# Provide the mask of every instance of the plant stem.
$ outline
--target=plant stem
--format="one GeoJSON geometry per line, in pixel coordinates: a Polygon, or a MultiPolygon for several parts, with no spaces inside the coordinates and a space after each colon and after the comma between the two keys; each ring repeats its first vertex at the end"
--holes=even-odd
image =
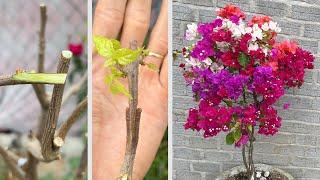
{"type": "Polygon", "coordinates": [[[82,151],[81,161],[76,174],[75,180],[81,180],[86,179],[85,177],[87,166],[87,161],[88,163],[87,158],[87,143],[85,143],[85,146],[83,152],[82,151]]]}
{"type": "Polygon", "coordinates": [[[249,172],[249,167],[247,162],[245,149],[245,145],[243,145],[242,150],[242,156],[244,164],[246,168],[247,172],[249,172]]]}
{"type": "Polygon", "coordinates": [[[248,156],[249,166],[249,171],[248,176],[249,174],[248,179],[250,180],[250,179],[253,175],[255,179],[255,169],[253,159],[253,144],[255,140],[254,135],[254,128],[252,128],[252,132],[249,133],[249,153],[248,151],[249,155],[248,153],[249,158],[248,156]]]}
{"type": "MultiPolygon", "coordinates": [[[[39,73],[43,73],[44,71],[45,51],[45,31],[47,19],[47,10],[46,5],[42,3],[41,5],[40,3],[40,23],[39,38],[38,57],[38,69],[37,69],[39,73]]],[[[40,102],[40,103],[43,108],[47,108],[49,103],[47,99],[47,95],[45,89],[45,85],[43,84],[39,84],[41,85],[33,85],[33,87],[36,93],[37,97],[40,102]]]]}
{"type": "MultiPolygon", "coordinates": [[[[43,157],[46,160],[50,160],[57,159],[58,155],[58,154],[57,150],[53,144],[54,137],[60,110],[62,99],[64,88],[64,84],[60,85],[54,85],[51,101],[49,107],[48,115],[45,121],[44,125],[42,130],[39,131],[43,133],[44,134],[40,134],[41,140],[41,149],[43,157]]],[[[62,51],[60,60],[58,65],[57,72],[58,73],[67,73],[69,68],[70,60],[73,54],[69,51],[62,51]]]]}
{"type": "Polygon", "coordinates": [[[0,157],[1,155],[3,159],[6,164],[10,170],[11,170],[15,177],[21,180],[24,180],[24,173],[21,168],[17,166],[17,165],[10,156],[10,155],[4,148],[0,146],[0,157]]]}
{"type": "Polygon", "coordinates": [[[21,72],[23,73],[18,73],[11,75],[4,75],[0,76],[0,86],[16,85],[23,84],[64,84],[66,79],[67,74],[56,74],[36,73],[31,73],[21,72]]]}
{"type": "MultiPolygon", "coordinates": [[[[121,168],[120,174],[123,180],[124,179],[132,180],[132,175],[135,156],[138,142],[139,134],[139,127],[141,114],[142,110],[139,108],[137,108],[138,102],[138,78],[139,64],[139,60],[137,60],[128,65],[128,72],[127,74],[128,76],[129,92],[131,96],[129,100],[129,108],[126,109],[126,127],[127,131],[126,140],[126,147],[124,161],[121,168]]],[[[130,43],[130,48],[132,49],[136,49],[137,47],[137,43],[138,42],[134,41],[130,43]]]]}

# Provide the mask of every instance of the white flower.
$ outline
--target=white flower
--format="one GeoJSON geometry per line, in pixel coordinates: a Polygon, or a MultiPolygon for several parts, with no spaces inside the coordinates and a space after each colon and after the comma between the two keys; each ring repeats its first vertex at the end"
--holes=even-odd
{"type": "Polygon", "coordinates": [[[188,66],[195,66],[199,67],[201,64],[198,59],[191,57],[189,58],[185,58],[186,64],[188,66]]]}
{"type": "Polygon", "coordinates": [[[277,26],[277,23],[272,21],[269,22],[269,27],[271,30],[275,30],[277,26]]]}
{"type": "Polygon", "coordinates": [[[223,65],[220,65],[215,62],[214,61],[211,65],[211,67],[210,67],[212,71],[216,72],[220,71],[224,68],[223,65]]]}
{"type": "Polygon", "coordinates": [[[259,27],[258,24],[254,24],[252,30],[253,30],[252,37],[253,40],[258,39],[260,39],[261,40],[263,36],[262,31],[259,27]]]}
{"type": "Polygon", "coordinates": [[[188,24],[187,27],[186,33],[185,34],[186,40],[190,41],[195,39],[197,35],[197,24],[193,23],[192,24],[188,24]]]}
{"type": "Polygon", "coordinates": [[[206,59],[202,61],[204,63],[209,66],[212,64],[212,60],[210,58],[206,58],[206,59]]]}
{"type": "Polygon", "coordinates": [[[245,30],[246,33],[251,33],[252,32],[252,28],[250,27],[246,27],[245,30]]]}
{"type": "Polygon", "coordinates": [[[232,22],[228,20],[226,23],[226,27],[230,29],[232,27],[233,23],[232,22]]]}
{"type": "Polygon", "coordinates": [[[250,43],[248,49],[250,51],[256,51],[259,47],[257,43],[250,43]]]}
{"type": "Polygon", "coordinates": [[[265,55],[267,55],[269,50],[268,48],[263,48],[262,50],[265,55]]]}
{"type": "Polygon", "coordinates": [[[261,177],[261,172],[259,171],[257,172],[256,173],[256,177],[259,178],[261,177]]]}
{"type": "Polygon", "coordinates": [[[241,37],[242,34],[240,30],[238,29],[240,28],[234,28],[232,31],[233,36],[236,37],[241,37]]]}
{"type": "Polygon", "coordinates": [[[261,28],[263,31],[268,31],[269,30],[269,26],[268,23],[264,23],[261,28]]]}
{"type": "Polygon", "coordinates": [[[264,177],[269,177],[270,173],[271,172],[268,171],[264,172],[264,177]]]}
{"type": "Polygon", "coordinates": [[[280,27],[276,27],[275,32],[280,33],[281,32],[281,28],[280,27]]]}

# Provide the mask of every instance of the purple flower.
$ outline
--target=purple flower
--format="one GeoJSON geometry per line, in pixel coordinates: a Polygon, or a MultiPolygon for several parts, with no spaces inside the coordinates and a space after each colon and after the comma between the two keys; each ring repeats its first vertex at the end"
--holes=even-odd
{"type": "Polygon", "coordinates": [[[289,108],[290,107],[290,103],[284,103],[283,105],[283,109],[285,109],[285,110],[289,108]]]}
{"type": "Polygon", "coordinates": [[[205,40],[207,39],[202,39],[204,40],[199,41],[194,48],[191,53],[191,56],[194,58],[196,58],[200,60],[201,61],[205,59],[210,56],[213,56],[214,53],[213,48],[210,41],[205,40]]]}
{"type": "Polygon", "coordinates": [[[249,139],[249,138],[248,134],[243,134],[241,137],[235,144],[236,147],[241,147],[242,145],[246,145],[249,139]]]}
{"type": "Polygon", "coordinates": [[[240,20],[239,16],[234,15],[230,17],[230,20],[234,23],[238,25],[239,25],[239,20],[240,20]]]}

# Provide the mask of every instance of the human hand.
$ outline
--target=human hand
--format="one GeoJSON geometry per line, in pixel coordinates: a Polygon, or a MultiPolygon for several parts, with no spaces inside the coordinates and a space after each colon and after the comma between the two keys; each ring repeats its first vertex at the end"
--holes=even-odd
{"type": "MultiPolygon", "coordinates": [[[[104,81],[107,71],[103,66],[104,59],[94,54],[93,57],[93,179],[117,179],[120,175],[120,168],[123,162],[125,150],[126,134],[125,110],[128,106],[128,97],[121,95],[115,95],[110,92],[104,81]]],[[[167,126],[167,85],[168,81],[167,74],[167,57],[162,59],[151,56],[147,56],[144,61],[148,63],[156,64],[159,68],[159,72],[152,71],[145,67],[140,67],[139,82],[139,100],[138,107],[142,108],[142,112],[140,126],[139,140],[134,164],[133,179],[143,179],[149,168],[155,156],[162,138],[167,126]]],[[[139,46],[141,46],[148,31],[149,25],[152,0],[119,0],[115,1],[111,0],[100,0],[95,11],[93,34],[103,36],[114,39],[120,36],[121,45],[128,48],[131,41],[136,40],[139,46]]],[[[167,12],[167,0],[163,0],[160,14],[156,24],[152,31],[148,47],[149,51],[166,56],[167,54],[167,31],[168,27],[167,12]]],[[[127,86],[126,79],[122,82],[127,86]]]]}

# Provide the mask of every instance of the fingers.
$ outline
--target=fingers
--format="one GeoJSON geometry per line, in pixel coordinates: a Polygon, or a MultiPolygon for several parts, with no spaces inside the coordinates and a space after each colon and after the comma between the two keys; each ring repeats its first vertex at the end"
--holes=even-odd
{"type": "Polygon", "coordinates": [[[125,18],[122,31],[121,42],[122,46],[127,48],[130,47],[130,42],[134,40],[138,41],[138,48],[142,45],[148,30],[150,21],[151,6],[152,0],[129,0],[127,6],[125,16],[125,18]]]}
{"type": "Polygon", "coordinates": [[[161,67],[160,76],[160,82],[162,86],[166,89],[168,86],[168,57],[166,56],[161,67]]]}
{"type": "Polygon", "coordinates": [[[123,23],[127,0],[99,0],[96,8],[95,11],[93,30],[93,34],[95,35],[99,35],[115,39],[118,35],[122,26],[123,23]]]}
{"type": "MultiPolygon", "coordinates": [[[[149,42],[148,49],[152,52],[165,56],[167,54],[168,46],[168,21],[167,10],[168,12],[167,5],[167,0],[163,0],[161,10],[156,24],[151,34],[150,40],[149,42]]],[[[157,57],[152,56],[148,56],[145,60],[148,63],[152,63],[160,67],[162,63],[163,59],[161,59],[157,57]]]]}

